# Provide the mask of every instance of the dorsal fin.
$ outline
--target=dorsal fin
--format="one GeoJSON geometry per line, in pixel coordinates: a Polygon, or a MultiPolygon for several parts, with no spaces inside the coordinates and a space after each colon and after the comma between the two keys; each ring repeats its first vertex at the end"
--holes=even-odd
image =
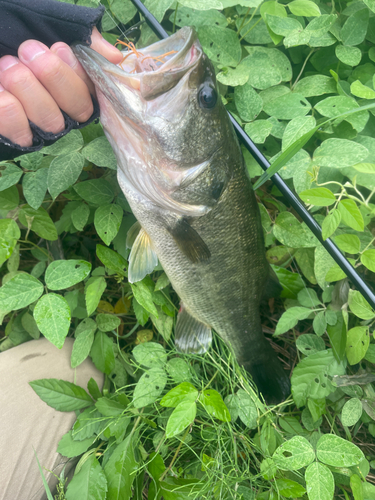
{"type": "Polygon", "coordinates": [[[158,263],[158,258],[152,246],[151,240],[142,227],[138,233],[132,246],[129,258],[128,281],[132,283],[142,280],[146,275],[152,272],[158,263]]]}
{"type": "Polygon", "coordinates": [[[187,312],[182,304],[180,311],[178,314],[175,330],[175,345],[178,350],[185,353],[203,353],[207,351],[211,344],[212,340],[212,333],[211,328],[193,317],[187,312]]]}

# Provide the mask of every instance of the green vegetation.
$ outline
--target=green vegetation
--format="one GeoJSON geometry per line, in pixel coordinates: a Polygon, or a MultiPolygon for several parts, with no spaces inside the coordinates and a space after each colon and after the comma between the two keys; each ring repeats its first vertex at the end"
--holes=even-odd
{"type": "MultiPolygon", "coordinates": [[[[69,457],[81,456],[73,480],[58,498],[108,500],[262,499],[292,498],[369,500],[375,498],[375,435],[375,343],[373,339],[375,311],[351,285],[329,255],[289,207],[279,191],[269,181],[257,190],[269,262],[273,265],[283,287],[281,299],[269,301],[263,308],[263,330],[276,336],[274,345],[292,372],[292,397],[276,407],[266,407],[247,378],[218,337],[206,355],[181,355],[174,350],[172,335],[179,301],[160,266],[139,283],[128,284],[126,236],[135,219],[116,181],[116,160],[99,124],[92,124],[81,131],[73,131],[50,147],[0,164],[0,257],[2,284],[0,291],[0,318],[6,330],[0,344],[1,351],[43,335],[59,348],[67,335],[75,337],[71,366],[76,367],[89,356],[107,378],[102,393],[92,379],[87,389],[49,378],[31,383],[38,396],[59,411],[81,410],[73,429],[60,440],[58,451],[69,457]]],[[[291,146],[295,156],[277,164],[281,176],[299,195],[322,226],[324,238],[331,237],[371,286],[375,283],[375,78],[375,1],[344,2],[229,0],[150,0],[145,3],[169,32],[186,25],[195,25],[204,49],[214,63],[224,103],[272,164],[291,146]]],[[[120,23],[127,28],[139,20],[131,0],[103,0],[108,10],[102,22],[106,38],[115,43],[120,23]]],[[[157,40],[145,24],[141,28],[140,48],[157,40]]],[[[245,150],[246,163],[251,177],[261,176],[262,171],[245,150]]],[[[81,0],[75,3],[96,6],[97,0],[81,0]]]]}

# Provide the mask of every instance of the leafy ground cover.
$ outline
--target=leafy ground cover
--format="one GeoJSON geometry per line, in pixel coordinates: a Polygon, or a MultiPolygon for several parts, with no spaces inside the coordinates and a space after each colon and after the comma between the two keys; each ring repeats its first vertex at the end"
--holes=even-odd
{"type": "MultiPolygon", "coordinates": [[[[135,498],[155,500],[308,498],[312,500],[375,499],[375,400],[374,383],[375,344],[373,338],[375,313],[269,181],[257,190],[268,257],[283,286],[282,297],[262,305],[263,329],[291,373],[292,396],[278,407],[266,407],[223,343],[215,337],[213,348],[203,356],[183,356],[174,350],[172,335],[179,301],[160,266],[138,284],[128,284],[126,236],[135,219],[116,181],[116,160],[99,124],[92,124],[41,150],[0,164],[0,259],[2,282],[0,290],[1,320],[5,328],[0,345],[2,351],[42,335],[61,348],[67,335],[75,337],[71,365],[76,368],[88,355],[107,378],[102,393],[92,379],[86,389],[52,379],[33,381],[32,386],[39,396],[58,411],[78,411],[74,428],[60,440],[58,450],[67,457],[80,457],[74,478],[64,492],[62,479],[58,498],[107,500],[135,498]]],[[[151,0],[144,2],[170,33],[185,25],[195,25],[204,49],[214,63],[224,103],[272,164],[293,144],[297,152],[278,172],[299,195],[324,230],[371,286],[375,284],[375,107],[375,4],[372,0],[348,2],[229,0],[151,0]]],[[[106,38],[114,43],[123,30],[140,20],[130,0],[109,0],[103,23],[106,38]]],[[[139,47],[157,40],[150,28],[141,25],[139,47]]],[[[244,152],[250,176],[258,177],[262,172],[248,153],[244,152]]],[[[81,0],[75,3],[96,6],[96,0],[81,0]]]]}

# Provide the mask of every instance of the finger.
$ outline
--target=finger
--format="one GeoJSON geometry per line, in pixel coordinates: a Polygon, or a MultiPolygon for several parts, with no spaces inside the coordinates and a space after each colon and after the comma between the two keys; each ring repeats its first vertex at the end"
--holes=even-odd
{"type": "Polygon", "coordinates": [[[4,136],[11,141],[23,147],[27,147],[32,145],[32,133],[25,112],[21,103],[0,84],[0,134],[4,136]]]}
{"type": "Polygon", "coordinates": [[[70,67],[55,54],[50,51],[45,45],[35,40],[29,40],[20,45],[18,52],[20,61],[31,70],[37,79],[47,90],[60,108],[76,121],[83,122],[87,121],[93,113],[93,106],[90,94],[86,85],[71,67],[70,67]]]}
{"type": "Polygon", "coordinates": [[[15,96],[22,105],[28,119],[46,132],[57,133],[63,130],[65,126],[64,119],[58,106],[47,90],[43,86],[36,78],[32,72],[15,57],[11,56],[5,56],[0,59],[0,82],[8,92],[15,96]]]}
{"type": "Polygon", "coordinates": [[[91,48],[102,55],[107,59],[114,64],[120,63],[123,57],[120,51],[106,40],[103,37],[96,28],[94,28],[91,37],[92,42],[91,44],[91,48]]]}

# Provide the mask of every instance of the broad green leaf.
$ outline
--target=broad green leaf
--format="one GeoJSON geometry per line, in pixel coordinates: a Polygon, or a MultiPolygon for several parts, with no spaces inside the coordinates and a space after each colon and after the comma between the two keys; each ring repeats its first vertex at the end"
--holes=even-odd
{"type": "MultiPolygon", "coordinates": [[[[364,493],[363,484],[360,478],[357,474],[353,474],[350,478],[350,485],[354,498],[354,500],[364,500],[364,493]]],[[[365,474],[363,474],[362,477],[365,477],[365,474]]]]}
{"type": "Polygon", "coordinates": [[[169,279],[165,273],[163,272],[159,277],[156,282],[154,290],[155,292],[159,290],[163,289],[169,285],[170,283],[169,279]]]}
{"type": "MultiPolygon", "coordinates": [[[[74,441],[81,441],[85,439],[90,438],[99,433],[100,425],[101,414],[96,410],[95,406],[90,406],[78,415],[77,419],[73,426],[72,433],[72,437],[74,441]]],[[[98,396],[101,397],[101,395],[98,396]]]]}
{"type": "Polygon", "coordinates": [[[298,470],[309,465],[315,458],[315,454],[311,445],[307,440],[307,439],[301,436],[294,436],[289,440],[280,445],[276,450],[272,457],[277,467],[282,470],[298,470]]]}
{"type": "Polygon", "coordinates": [[[59,411],[68,412],[82,409],[92,405],[93,403],[92,399],[84,389],[70,382],[52,378],[50,379],[41,379],[29,382],[30,385],[40,398],[49,406],[59,411]]]}
{"type": "Polygon", "coordinates": [[[336,198],[332,192],[329,189],[322,187],[318,188],[314,188],[299,193],[300,198],[307,204],[310,204],[316,206],[329,206],[336,202],[336,198]]]}
{"type": "MultiPolygon", "coordinates": [[[[257,89],[263,90],[281,83],[282,79],[282,75],[271,53],[266,48],[260,47],[248,47],[249,55],[241,61],[241,66],[247,67],[249,72],[248,84],[257,89]]],[[[286,64],[290,64],[288,60],[286,64]]]]}
{"type": "Polygon", "coordinates": [[[354,95],[361,98],[366,99],[374,99],[375,97],[375,91],[369,87],[364,85],[358,80],[357,80],[351,84],[350,88],[350,92],[354,95]]]}
{"type": "Polygon", "coordinates": [[[375,250],[373,249],[369,249],[371,250],[367,250],[361,254],[361,263],[370,270],[370,271],[375,272],[375,250]]]}
{"type": "Polygon", "coordinates": [[[358,207],[355,202],[351,199],[344,199],[339,202],[338,207],[339,213],[340,211],[342,221],[348,226],[358,231],[364,231],[364,224],[363,217],[358,207]]]}
{"type": "Polygon", "coordinates": [[[269,115],[281,120],[289,120],[306,115],[310,111],[311,107],[310,103],[300,94],[289,92],[268,102],[263,102],[263,111],[269,115]]]}
{"type": "Polygon", "coordinates": [[[76,151],[80,150],[83,145],[83,140],[82,133],[78,130],[72,130],[72,131],[58,140],[58,141],[51,145],[43,148],[42,153],[54,156],[65,155],[70,153],[76,151]]]}
{"type": "Polygon", "coordinates": [[[231,421],[231,417],[229,412],[220,394],[216,391],[212,389],[207,389],[202,392],[199,400],[203,405],[208,414],[222,421],[227,422],[231,421]]]}
{"type": "Polygon", "coordinates": [[[357,235],[351,234],[342,234],[335,237],[334,241],[341,251],[346,252],[353,254],[359,253],[361,244],[359,239],[357,235]]]}
{"type": "Polygon", "coordinates": [[[239,64],[236,68],[226,67],[219,73],[217,75],[217,80],[224,85],[229,85],[233,87],[245,85],[244,84],[248,81],[249,77],[249,71],[248,66],[244,64],[239,64]]]}
{"type": "Polygon", "coordinates": [[[125,275],[124,269],[126,269],[128,265],[127,261],[118,253],[102,245],[98,244],[96,247],[96,255],[100,260],[106,267],[115,271],[124,277],[125,275]]]}
{"type": "Polygon", "coordinates": [[[76,329],[76,338],[74,342],[71,357],[71,367],[74,368],[81,364],[89,355],[94,340],[94,336],[97,326],[95,322],[89,318],[84,319],[76,329]]]}
{"type": "Polygon", "coordinates": [[[196,388],[191,384],[187,382],[183,382],[171,390],[164,396],[160,402],[161,406],[174,408],[175,407],[182,402],[195,402],[198,397],[198,392],[196,388]]]}
{"type": "Polygon", "coordinates": [[[91,265],[89,262],[82,260],[70,260],[54,260],[47,268],[45,276],[46,285],[51,290],[60,290],[68,288],[84,280],[89,274],[91,270],[91,265]]]}
{"type": "Polygon", "coordinates": [[[321,336],[325,333],[327,325],[326,319],[325,316],[324,311],[319,311],[314,317],[313,324],[313,328],[316,335],[321,336]]]}
{"type": "MultiPolygon", "coordinates": [[[[326,272],[325,279],[328,282],[333,282],[341,280],[345,278],[346,276],[345,272],[337,265],[332,265],[334,261],[332,258],[331,265],[332,267],[329,268],[328,272],[326,272]]],[[[355,264],[355,260],[350,258],[346,259],[354,266],[355,264]]]]}
{"type": "Polygon", "coordinates": [[[335,389],[328,377],[335,375],[341,375],[345,373],[345,367],[343,363],[338,363],[335,358],[332,350],[325,350],[309,356],[298,363],[293,372],[291,381],[292,385],[292,391],[293,397],[298,407],[305,405],[308,397],[319,399],[328,396],[335,389]]]}
{"type": "Polygon", "coordinates": [[[116,401],[116,399],[111,399],[104,397],[100,397],[95,404],[95,406],[100,413],[104,416],[110,417],[119,415],[123,414],[126,407],[120,401],[116,401]]]}
{"type": "Polygon", "coordinates": [[[332,120],[337,117],[338,119],[335,124],[340,123],[339,117],[343,117],[343,119],[350,123],[355,130],[362,131],[366,124],[369,117],[367,111],[358,111],[361,109],[355,100],[346,96],[335,96],[333,97],[329,97],[315,105],[315,109],[321,114],[328,117],[332,120]]]}
{"type": "Polygon", "coordinates": [[[0,288],[0,298],[1,310],[8,311],[18,310],[27,306],[38,299],[43,294],[43,286],[41,282],[32,276],[25,273],[21,273],[16,275],[0,288]]]}
{"type": "Polygon", "coordinates": [[[238,399],[238,415],[243,424],[250,429],[253,429],[257,427],[258,413],[257,408],[255,403],[249,394],[243,389],[239,389],[236,395],[238,399]]]}
{"type": "MultiPolygon", "coordinates": [[[[212,9],[203,11],[199,10],[195,7],[191,8],[184,7],[181,2],[179,2],[178,11],[178,16],[176,16],[176,25],[181,27],[186,26],[194,26],[197,30],[200,26],[209,25],[216,25],[224,28],[227,26],[228,22],[226,18],[222,13],[212,9]]],[[[175,15],[173,11],[170,17],[170,21],[173,23],[175,15]]],[[[190,0],[192,1],[196,4],[195,0],[190,0]]]]}
{"type": "Polygon", "coordinates": [[[27,312],[26,313],[22,315],[22,317],[21,322],[23,327],[29,334],[32,338],[37,339],[40,337],[40,331],[32,315],[27,312]]]}
{"type": "Polygon", "coordinates": [[[123,209],[119,205],[111,204],[103,205],[97,208],[95,212],[94,221],[95,228],[99,236],[104,242],[108,246],[115,237],[119,231],[123,215],[123,209]]]}
{"type": "Polygon", "coordinates": [[[109,182],[102,178],[100,179],[95,179],[84,181],[74,185],[74,189],[81,198],[87,202],[92,204],[96,206],[99,206],[111,203],[114,197],[114,192],[113,188],[109,182]]]}
{"type": "Polygon", "coordinates": [[[146,342],[148,343],[139,344],[133,349],[132,353],[135,359],[139,364],[144,366],[148,368],[152,368],[156,367],[163,368],[167,360],[167,356],[166,352],[164,348],[161,344],[153,342],[146,342]]]}
{"type": "Polygon", "coordinates": [[[3,210],[8,210],[6,211],[12,210],[18,207],[19,203],[19,193],[17,188],[15,185],[8,188],[4,190],[5,191],[0,192],[0,209],[3,210]]]}
{"type": "Polygon", "coordinates": [[[234,95],[236,107],[241,118],[246,121],[251,121],[255,119],[259,114],[262,111],[263,105],[262,99],[259,95],[249,83],[245,84],[234,89],[234,95]]]}
{"type": "Polygon", "coordinates": [[[72,436],[72,431],[67,432],[60,440],[58,444],[57,452],[61,454],[66,457],[71,458],[78,456],[85,452],[93,443],[96,437],[90,437],[80,441],[75,441],[72,436]]]}
{"type": "Polygon", "coordinates": [[[158,314],[158,318],[152,314],[150,316],[153,324],[161,335],[165,341],[169,341],[172,333],[174,322],[174,318],[164,313],[162,309],[158,306],[156,306],[158,314]]]}
{"type": "Polygon", "coordinates": [[[314,247],[317,245],[317,241],[309,229],[307,229],[305,225],[300,223],[293,214],[286,212],[281,212],[276,219],[273,229],[274,236],[283,244],[292,248],[299,248],[303,247],[305,248],[314,247]]]}
{"type": "Polygon", "coordinates": [[[303,288],[298,294],[298,301],[302,306],[307,307],[315,307],[320,305],[321,303],[320,299],[319,299],[315,290],[310,288],[303,288]]]}
{"type": "Polygon", "coordinates": [[[272,123],[267,120],[257,120],[256,122],[245,124],[245,131],[255,144],[263,144],[271,132],[272,128],[272,123]]]}
{"type": "Polygon", "coordinates": [[[303,28],[300,22],[292,17],[285,17],[285,18],[268,14],[266,18],[267,25],[272,31],[272,32],[282,36],[287,36],[292,32],[298,30],[302,32],[303,28]]]}
{"type": "Polygon", "coordinates": [[[310,32],[315,36],[323,36],[332,26],[335,22],[338,17],[334,14],[328,15],[324,14],[314,19],[307,25],[306,30],[310,32]]]}
{"type": "Polygon", "coordinates": [[[95,336],[95,338],[91,350],[90,355],[96,367],[102,372],[108,375],[112,372],[115,366],[115,360],[113,348],[113,342],[104,332],[98,331],[95,336]]]}
{"type": "Polygon", "coordinates": [[[361,417],[362,413],[362,406],[361,401],[357,398],[352,398],[346,402],[342,409],[341,416],[341,421],[344,426],[352,426],[356,424],[361,417]]]}
{"type": "MultiPolygon", "coordinates": [[[[366,159],[368,155],[368,150],[360,144],[344,139],[331,138],[326,140],[315,150],[313,158],[317,165],[335,168],[339,168],[351,166],[366,159]]],[[[343,200],[346,201],[352,201],[354,204],[353,200],[343,200]]]]}
{"type": "Polygon", "coordinates": [[[375,164],[367,163],[359,163],[355,165],[354,164],[353,168],[358,171],[362,173],[375,174],[375,164]]]}
{"type": "Polygon", "coordinates": [[[138,322],[141,326],[145,326],[146,323],[150,315],[148,311],[141,306],[133,296],[132,304],[136,318],[138,322]]]}
{"type": "Polygon", "coordinates": [[[41,153],[42,152],[38,151],[33,153],[23,154],[15,158],[14,157],[14,161],[20,162],[20,163],[22,167],[23,168],[27,170],[37,170],[38,168],[42,168],[43,163],[43,159],[47,158],[41,153]]]}
{"type": "Polygon", "coordinates": [[[191,374],[189,366],[186,361],[180,358],[173,358],[168,361],[166,365],[166,369],[169,375],[175,383],[179,383],[191,380],[191,374]]]}
{"type": "Polygon", "coordinates": [[[359,326],[353,328],[349,330],[347,334],[346,349],[346,354],[350,365],[354,365],[358,363],[365,357],[370,341],[368,330],[368,328],[364,326],[359,326]]]}
{"type": "Polygon", "coordinates": [[[51,218],[47,212],[44,208],[40,207],[36,210],[28,205],[24,205],[20,210],[19,215],[19,220],[24,226],[29,227],[39,236],[44,239],[52,241],[57,240],[58,237],[56,228],[51,218]]]}
{"type": "Polygon", "coordinates": [[[201,11],[206,11],[210,9],[223,9],[223,4],[218,0],[183,0],[179,2],[182,6],[188,7],[201,11]]]}
{"type": "Polygon", "coordinates": [[[375,313],[368,302],[367,302],[359,291],[349,290],[349,306],[351,311],[358,317],[362,319],[371,319],[375,317],[375,313]]]}
{"type": "Polygon", "coordinates": [[[132,485],[136,475],[135,475],[138,465],[134,455],[134,446],[132,442],[133,433],[130,433],[125,439],[125,440],[116,447],[105,465],[104,470],[108,484],[108,490],[106,500],[130,500],[132,497],[132,485]]]}
{"type": "MultiPolygon", "coordinates": [[[[347,330],[345,322],[342,314],[339,310],[336,314],[337,314],[337,321],[332,325],[328,323],[327,329],[327,333],[329,337],[331,346],[336,359],[339,362],[344,359],[345,351],[347,340],[347,330]]],[[[329,317],[326,313],[326,319],[329,320],[329,317]]]]}
{"type": "Polygon", "coordinates": [[[71,216],[72,221],[74,225],[77,230],[82,231],[86,224],[88,220],[90,213],[90,209],[86,203],[83,202],[79,205],[72,211],[71,216]]]}
{"type": "Polygon", "coordinates": [[[276,328],[274,335],[279,335],[284,333],[293,328],[297,324],[299,320],[305,319],[309,317],[312,311],[310,309],[303,307],[291,307],[283,313],[278,322],[276,328]]]}
{"type": "Polygon", "coordinates": [[[48,171],[48,176],[47,183],[49,192],[54,199],[63,191],[64,191],[73,185],[77,180],[82,170],[84,163],[84,159],[80,152],[72,152],[57,157],[52,161],[48,171]]]}
{"type": "Polygon", "coordinates": [[[321,436],[317,444],[316,452],[317,454],[317,458],[322,462],[330,466],[337,467],[351,467],[359,464],[364,458],[363,452],[354,444],[342,438],[332,434],[326,434],[321,436]]]}
{"type": "Polygon", "coordinates": [[[153,301],[153,296],[151,291],[143,281],[137,283],[131,284],[131,287],[135,298],[139,304],[151,314],[153,314],[157,319],[158,315],[157,310],[153,301]]]}
{"type": "Polygon", "coordinates": [[[224,66],[229,66],[236,67],[240,61],[241,55],[241,46],[238,37],[234,31],[216,26],[209,26],[201,26],[198,30],[199,39],[204,51],[211,60],[224,66]]]}
{"type": "Polygon", "coordinates": [[[276,266],[272,266],[272,268],[275,272],[283,289],[280,296],[284,298],[289,298],[296,299],[299,292],[305,287],[305,283],[303,281],[301,277],[298,273],[293,273],[283,268],[276,266]]]}
{"type": "Polygon", "coordinates": [[[316,120],[311,116],[303,116],[292,119],[287,125],[284,132],[282,139],[282,150],[285,150],[304,135],[313,129],[316,125],[316,120]]]}
{"type": "Polygon", "coordinates": [[[121,23],[126,24],[131,21],[137,12],[136,8],[130,0],[109,0],[109,5],[112,13],[121,23]]]}
{"type": "Polygon", "coordinates": [[[97,309],[99,302],[106,288],[106,279],[102,276],[97,276],[90,278],[87,282],[85,286],[85,300],[88,317],[97,309]]]}
{"type": "Polygon", "coordinates": [[[335,484],[333,475],[329,468],[318,462],[316,462],[309,465],[306,470],[305,473],[306,488],[309,500],[332,500],[334,495],[335,484]]]}
{"type": "Polygon", "coordinates": [[[12,254],[19,238],[20,238],[21,234],[20,230],[16,222],[12,219],[0,219],[0,268],[5,261],[5,260],[9,258],[12,254]]]}
{"type": "Polygon", "coordinates": [[[238,396],[235,394],[230,394],[225,397],[224,402],[230,414],[232,423],[233,422],[235,422],[239,416],[240,402],[238,396]]]}
{"type": "Polygon", "coordinates": [[[317,352],[325,350],[325,343],[323,339],[312,334],[304,334],[299,336],[296,342],[296,346],[301,352],[307,356],[317,353],[317,352]]]}
{"type": "Polygon", "coordinates": [[[337,91],[335,82],[333,78],[323,75],[317,74],[316,75],[308,76],[300,80],[296,85],[294,91],[306,97],[318,96],[325,94],[336,93],[337,91]]]}
{"type": "Polygon", "coordinates": [[[164,370],[160,368],[151,368],[144,373],[138,381],[134,390],[133,399],[133,404],[135,408],[142,408],[155,402],[161,394],[167,382],[167,376],[164,370]]]}
{"type": "Polygon", "coordinates": [[[87,459],[83,464],[79,471],[75,473],[73,479],[69,482],[67,490],[65,495],[67,500],[75,500],[78,498],[81,500],[105,500],[107,489],[107,480],[104,472],[100,464],[93,453],[87,459]]]}
{"type": "Polygon", "coordinates": [[[171,438],[179,434],[184,430],[191,424],[193,423],[195,418],[197,409],[195,401],[184,401],[179,404],[173,411],[171,415],[168,420],[166,428],[166,434],[167,438],[171,438]]]}
{"type": "Polygon", "coordinates": [[[321,14],[320,10],[318,6],[315,2],[308,0],[294,0],[287,5],[293,15],[298,16],[302,16],[311,17],[320,16],[321,14]]]}
{"type": "MultiPolygon", "coordinates": [[[[361,62],[362,54],[359,48],[342,45],[336,45],[335,51],[337,58],[342,62],[350,66],[356,66],[361,62]]],[[[358,95],[353,92],[350,92],[354,95],[358,95]]],[[[375,96],[375,92],[374,93],[375,96]]]]}
{"type": "Polygon", "coordinates": [[[33,209],[37,210],[41,205],[43,201],[46,194],[47,189],[47,185],[48,169],[43,168],[33,172],[27,172],[24,176],[22,182],[23,193],[25,198],[27,202],[33,209]]]}
{"type": "Polygon", "coordinates": [[[366,34],[368,25],[369,15],[369,11],[366,9],[361,9],[351,15],[345,22],[341,30],[340,35],[344,45],[349,46],[354,46],[358,45],[364,41],[366,34]]]}
{"type": "MultiPolygon", "coordinates": [[[[299,498],[303,496],[306,492],[305,488],[298,483],[290,479],[284,478],[279,478],[275,480],[275,487],[279,493],[281,495],[286,498],[299,498]]],[[[296,0],[297,2],[299,1],[303,2],[305,0],[296,0]]],[[[313,3],[312,1],[308,3],[313,3]]],[[[308,0],[305,1],[308,2],[308,0]]],[[[294,3],[296,2],[291,2],[294,3]]]]}
{"type": "Polygon", "coordinates": [[[61,349],[64,344],[65,339],[69,331],[71,314],[69,305],[65,298],[60,295],[52,293],[50,293],[43,296],[37,303],[33,312],[36,323],[39,329],[48,340],[58,348],[61,349]]]}
{"type": "Polygon", "coordinates": [[[9,163],[4,163],[0,165],[0,191],[3,191],[16,184],[17,184],[23,173],[22,169],[13,164],[9,163]]]}
{"type": "Polygon", "coordinates": [[[82,149],[82,156],[97,166],[102,167],[106,167],[116,171],[117,167],[117,161],[110,144],[105,136],[96,138],[92,141],[86,146],[82,149]]]}
{"type": "Polygon", "coordinates": [[[96,316],[96,320],[98,327],[99,330],[103,332],[108,332],[114,330],[115,330],[119,327],[121,323],[121,319],[113,314],[109,314],[101,313],[96,316]]]}

